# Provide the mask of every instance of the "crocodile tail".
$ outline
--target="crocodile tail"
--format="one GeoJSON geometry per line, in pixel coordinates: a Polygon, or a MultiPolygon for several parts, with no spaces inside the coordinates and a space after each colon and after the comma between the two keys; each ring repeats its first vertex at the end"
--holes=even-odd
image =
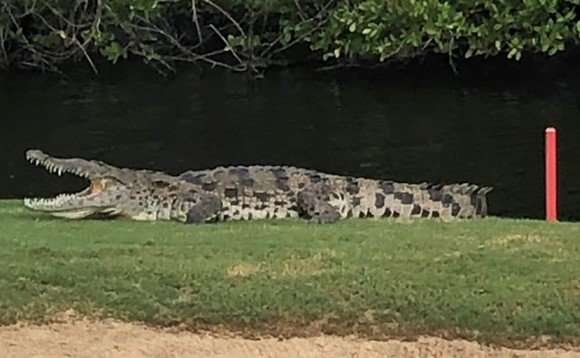
{"type": "Polygon", "coordinates": [[[449,218],[453,217],[466,218],[483,217],[487,216],[487,194],[492,191],[493,187],[465,183],[459,184],[436,184],[423,182],[418,184],[400,183],[389,181],[378,181],[374,204],[370,209],[375,211],[373,216],[414,217],[434,217],[449,218]]]}
{"type": "Polygon", "coordinates": [[[454,184],[450,186],[449,190],[453,198],[454,203],[459,204],[460,208],[459,212],[457,216],[474,217],[484,217],[488,215],[487,194],[493,190],[493,187],[487,186],[481,186],[473,184],[463,183],[461,184],[454,184]]]}
{"type": "Polygon", "coordinates": [[[475,211],[476,216],[479,216],[484,217],[488,215],[487,198],[487,194],[491,192],[493,189],[493,187],[485,186],[484,187],[480,187],[475,193],[475,200],[476,204],[475,211]]]}

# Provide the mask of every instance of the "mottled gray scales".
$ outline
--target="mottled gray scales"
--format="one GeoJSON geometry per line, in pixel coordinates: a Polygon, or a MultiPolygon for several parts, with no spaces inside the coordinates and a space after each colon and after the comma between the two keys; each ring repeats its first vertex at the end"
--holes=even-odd
{"type": "Polygon", "coordinates": [[[411,184],[386,180],[334,175],[307,169],[285,166],[234,166],[184,172],[176,176],[149,170],[136,170],[117,167],[97,161],[73,158],[69,159],[56,158],[37,150],[30,150],[25,154],[28,160],[58,174],[69,173],[85,178],[92,184],[84,190],[74,194],[63,194],[51,199],[25,199],[25,206],[33,210],[42,211],[57,216],[74,219],[92,216],[122,216],[137,220],[175,220],[187,223],[196,223],[233,220],[273,219],[299,217],[318,223],[331,223],[343,218],[422,217],[426,218],[451,217],[468,218],[483,217],[487,215],[487,195],[492,188],[469,184],[436,185],[425,183],[411,184]]]}

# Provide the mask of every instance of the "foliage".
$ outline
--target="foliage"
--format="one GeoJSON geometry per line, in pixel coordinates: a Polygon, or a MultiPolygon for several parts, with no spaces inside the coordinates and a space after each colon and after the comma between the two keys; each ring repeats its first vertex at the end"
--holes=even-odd
{"type": "Polygon", "coordinates": [[[496,341],[547,335],[557,338],[580,337],[579,264],[580,244],[578,223],[548,223],[541,221],[497,219],[445,222],[427,219],[413,221],[393,220],[352,219],[329,225],[312,225],[296,220],[237,222],[191,226],[178,223],[95,220],[69,221],[25,211],[19,201],[0,201],[2,224],[0,260],[4,268],[0,274],[0,325],[23,320],[42,321],[70,308],[84,315],[100,315],[161,325],[179,325],[189,328],[225,327],[231,329],[249,329],[258,334],[282,334],[327,333],[383,336],[441,332],[473,335],[477,338],[496,341]]]}
{"type": "Polygon", "coordinates": [[[579,10],[580,0],[398,0],[392,1],[374,0],[232,0],[5,0],[0,3],[0,67],[14,65],[56,70],[61,62],[85,58],[97,72],[94,58],[103,58],[113,62],[133,56],[141,58],[163,71],[172,71],[176,62],[204,62],[238,71],[257,71],[274,63],[284,63],[297,56],[349,62],[397,60],[421,56],[432,52],[464,57],[502,55],[518,60],[526,53],[541,53],[552,55],[577,42],[580,32],[579,10]],[[291,48],[300,48],[299,52],[291,52],[291,48]]]}
{"type": "Polygon", "coordinates": [[[318,34],[313,40],[314,48],[326,51],[325,57],[349,57],[374,56],[381,60],[419,56],[431,51],[452,55],[458,54],[468,58],[475,55],[494,55],[505,53],[507,57],[519,60],[524,52],[540,52],[552,55],[564,49],[567,43],[576,43],[580,29],[580,21],[577,22],[578,0],[527,0],[523,1],[467,0],[448,1],[444,0],[400,0],[394,1],[364,0],[353,3],[345,1],[335,8],[325,31],[318,34]]]}

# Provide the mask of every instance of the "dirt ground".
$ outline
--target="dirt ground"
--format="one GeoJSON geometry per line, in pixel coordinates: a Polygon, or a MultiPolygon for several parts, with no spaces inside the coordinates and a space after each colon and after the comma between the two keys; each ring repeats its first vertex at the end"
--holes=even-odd
{"type": "Polygon", "coordinates": [[[395,357],[399,358],[416,357],[538,357],[547,358],[556,357],[563,358],[580,357],[580,349],[568,351],[564,349],[532,351],[485,347],[468,341],[456,340],[451,341],[430,337],[422,337],[412,342],[392,341],[366,341],[353,338],[345,338],[326,336],[280,340],[272,338],[253,340],[231,337],[195,334],[183,331],[173,331],[150,328],[142,325],[110,321],[99,321],[75,320],[47,325],[19,325],[0,327],[0,357],[5,358],[60,358],[64,357],[109,358],[125,358],[150,357],[154,358],[189,357],[211,358],[216,357],[248,358],[273,357],[395,357]]]}

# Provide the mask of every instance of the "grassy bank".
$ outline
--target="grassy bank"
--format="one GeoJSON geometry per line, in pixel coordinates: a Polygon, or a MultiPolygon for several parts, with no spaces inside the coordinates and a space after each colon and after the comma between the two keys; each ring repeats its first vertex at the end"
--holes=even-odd
{"type": "Polygon", "coordinates": [[[17,201],[1,201],[0,206],[2,229],[0,236],[0,324],[8,324],[20,320],[43,320],[58,312],[71,308],[83,314],[138,320],[157,325],[181,324],[193,329],[219,326],[249,332],[284,334],[319,333],[357,333],[373,336],[442,332],[458,335],[476,336],[483,340],[519,338],[546,334],[563,339],[580,336],[580,264],[580,225],[571,223],[549,224],[543,222],[492,218],[478,221],[445,223],[423,220],[414,223],[397,221],[350,220],[333,225],[315,226],[296,221],[227,223],[216,225],[188,226],[175,223],[140,223],[125,221],[66,221],[38,216],[24,211],[17,201]]]}

